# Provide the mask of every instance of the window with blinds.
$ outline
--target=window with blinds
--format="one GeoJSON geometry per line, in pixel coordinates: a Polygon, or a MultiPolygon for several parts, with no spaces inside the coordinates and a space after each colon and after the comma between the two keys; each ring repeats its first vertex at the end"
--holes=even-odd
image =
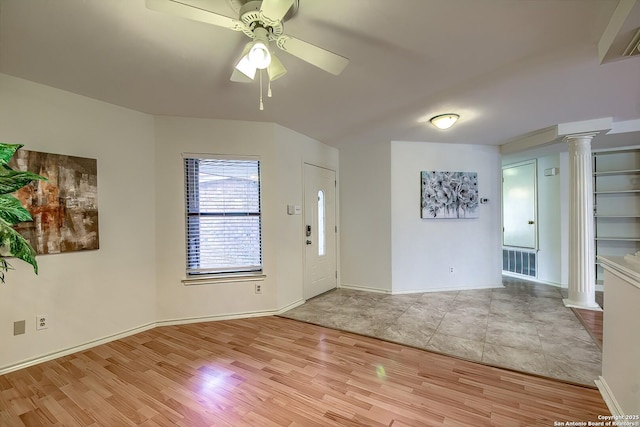
{"type": "Polygon", "coordinates": [[[260,160],[240,160],[197,158],[184,158],[185,175],[187,276],[224,273],[262,272],[261,239],[260,174],[260,160]]]}

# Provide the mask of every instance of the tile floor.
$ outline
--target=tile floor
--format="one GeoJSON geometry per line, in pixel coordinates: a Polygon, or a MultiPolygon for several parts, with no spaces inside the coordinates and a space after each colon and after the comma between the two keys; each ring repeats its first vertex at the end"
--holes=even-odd
{"type": "Polygon", "coordinates": [[[286,312],[281,316],[338,329],[358,333],[478,362],[592,386],[601,373],[601,351],[571,309],[564,307],[560,288],[504,277],[504,288],[415,294],[393,295],[342,289],[336,289],[309,300],[304,304],[286,312]]]}

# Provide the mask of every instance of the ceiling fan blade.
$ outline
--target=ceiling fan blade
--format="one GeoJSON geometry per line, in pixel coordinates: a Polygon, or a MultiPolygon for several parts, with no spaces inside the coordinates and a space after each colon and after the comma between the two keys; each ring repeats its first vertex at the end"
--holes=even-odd
{"type": "Polygon", "coordinates": [[[263,0],[260,11],[264,17],[272,21],[280,21],[285,15],[291,7],[294,4],[295,0],[263,0]]]}
{"type": "Polygon", "coordinates": [[[238,31],[242,30],[244,25],[241,21],[193,6],[188,4],[173,0],[146,0],[146,7],[151,10],[175,15],[192,20],[203,22],[222,27],[238,31]]]}
{"type": "Polygon", "coordinates": [[[349,59],[309,43],[287,35],[282,35],[276,41],[276,45],[281,49],[319,68],[335,75],[339,75],[349,63],[349,59]]]}

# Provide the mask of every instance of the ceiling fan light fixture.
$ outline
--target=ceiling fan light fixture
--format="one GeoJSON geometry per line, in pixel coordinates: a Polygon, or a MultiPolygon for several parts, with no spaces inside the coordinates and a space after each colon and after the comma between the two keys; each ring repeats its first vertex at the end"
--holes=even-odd
{"type": "Polygon", "coordinates": [[[441,114],[431,118],[430,121],[434,126],[442,130],[448,129],[456,123],[460,116],[454,113],[449,113],[445,114],[441,114]]]}
{"type": "Polygon", "coordinates": [[[249,78],[253,80],[257,71],[257,67],[251,62],[247,56],[245,56],[238,63],[235,68],[243,74],[249,78]]]}
{"type": "Polygon", "coordinates": [[[271,54],[269,49],[268,32],[264,27],[257,27],[254,31],[254,40],[251,42],[248,54],[248,58],[255,67],[259,69],[266,69],[269,65],[271,61],[271,54]]]}
{"type": "Polygon", "coordinates": [[[286,74],[287,71],[283,65],[274,54],[271,58],[271,62],[267,68],[267,71],[270,81],[274,81],[279,78],[286,74]]]}
{"type": "Polygon", "coordinates": [[[271,61],[271,55],[267,45],[260,41],[257,41],[253,43],[248,55],[248,59],[256,68],[260,69],[264,69],[268,67],[271,61]]]}
{"type": "Polygon", "coordinates": [[[248,42],[245,46],[243,50],[242,55],[235,67],[235,69],[239,71],[247,77],[252,80],[255,78],[257,67],[250,61],[249,57],[249,53],[254,42],[248,42]]]}

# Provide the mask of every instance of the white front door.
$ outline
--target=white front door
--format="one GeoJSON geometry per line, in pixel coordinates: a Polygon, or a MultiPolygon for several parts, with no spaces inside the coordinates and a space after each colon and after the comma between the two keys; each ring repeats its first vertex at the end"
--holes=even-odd
{"type": "Polygon", "coordinates": [[[304,181],[305,185],[304,202],[304,210],[305,226],[303,234],[305,249],[304,297],[308,299],[337,287],[336,238],[336,188],[335,171],[330,170],[311,165],[304,164],[304,181]]]}

